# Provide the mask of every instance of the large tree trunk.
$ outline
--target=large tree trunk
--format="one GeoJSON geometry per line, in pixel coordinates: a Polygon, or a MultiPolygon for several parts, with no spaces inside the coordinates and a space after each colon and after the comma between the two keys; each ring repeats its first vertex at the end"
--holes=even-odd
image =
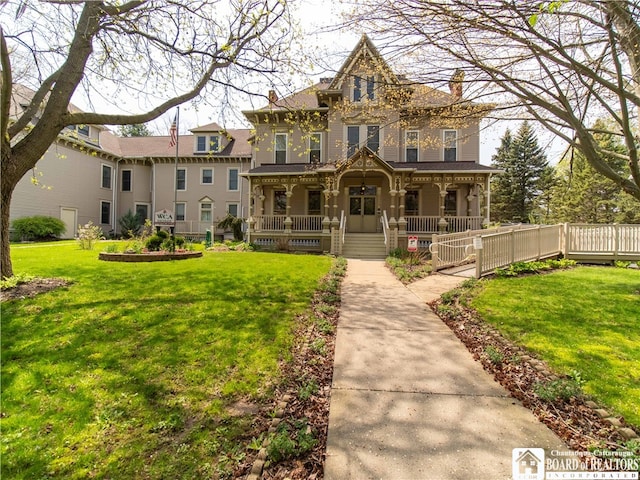
{"type": "MultiPolygon", "coordinates": [[[[0,199],[0,213],[1,219],[0,242],[0,276],[2,279],[13,276],[13,271],[10,253],[10,243],[9,239],[10,221],[10,204],[13,191],[17,181],[12,181],[10,172],[5,172],[5,168],[2,168],[2,173],[0,199]]],[[[4,155],[2,159],[3,167],[6,165],[4,155]]]]}

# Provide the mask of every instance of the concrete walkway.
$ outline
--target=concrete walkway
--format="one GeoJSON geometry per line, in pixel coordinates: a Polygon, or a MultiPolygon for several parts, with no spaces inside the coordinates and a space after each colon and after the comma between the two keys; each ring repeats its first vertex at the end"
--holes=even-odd
{"type": "Polygon", "coordinates": [[[566,450],[563,442],[514,399],[480,366],[452,332],[429,308],[425,302],[454,287],[465,278],[434,275],[407,288],[386,268],[383,261],[349,260],[347,274],[342,287],[342,303],[337,335],[325,470],[325,480],[363,479],[492,480],[510,479],[512,472],[512,448],[531,447],[566,450]]]}

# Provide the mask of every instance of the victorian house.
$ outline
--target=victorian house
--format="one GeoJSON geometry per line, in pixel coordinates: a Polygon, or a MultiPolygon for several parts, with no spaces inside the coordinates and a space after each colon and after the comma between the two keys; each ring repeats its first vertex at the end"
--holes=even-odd
{"type": "MultiPolygon", "coordinates": [[[[334,77],[321,79],[316,85],[279,100],[273,91],[265,108],[243,112],[253,129],[226,129],[214,123],[192,129],[189,135],[179,135],[177,150],[168,136],[120,138],[101,126],[79,126],[63,131],[31,175],[19,182],[11,204],[11,219],[31,215],[48,215],[62,219],[67,226],[66,238],[74,238],[78,226],[91,221],[107,233],[122,234],[118,220],[130,210],[148,219],[161,209],[175,210],[176,233],[201,240],[207,230],[222,236],[215,223],[229,213],[246,219],[246,239],[266,249],[287,249],[381,258],[394,248],[406,248],[410,239],[424,249],[434,233],[479,229],[489,217],[489,177],[497,171],[479,163],[479,122],[492,107],[464,100],[462,73],[452,75],[449,92],[439,91],[394,73],[367,36],[363,36],[334,77]]],[[[28,104],[31,91],[15,86],[14,108],[28,104]]]]}
{"type": "Polygon", "coordinates": [[[425,248],[434,233],[480,229],[489,217],[489,179],[496,170],[479,163],[479,125],[481,118],[491,110],[491,106],[465,101],[463,94],[463,73],[458,71],[451,77],[449,93],[415,83],[394,73],[367,36],[363,37],[334,77],[321,79],[318,84],[282,99],[270,92],[268,105],[261,109],[243,112],[254,127],[252,167],[246,174],[249,195],[248,240],[262,246],[322,251],[353,256],[382,257],[394,248],[406,248],[410,236],[425,248]]]}

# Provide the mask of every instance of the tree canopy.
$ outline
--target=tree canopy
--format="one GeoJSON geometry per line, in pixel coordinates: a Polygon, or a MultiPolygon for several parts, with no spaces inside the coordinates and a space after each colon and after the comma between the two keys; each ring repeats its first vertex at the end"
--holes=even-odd
{"type": "Polygon", "coordinates": [[[529,122],[525,121],[519,128],[515,137],[507,130],[496,153],[492,159],[494,167],[502,169],[503,173],[494,178],[491,185],[492,193],[491,218],[496,221],[527,222],[535,211],[541,191],[540,185],[549,167],[546,157],[539,145],[535,134],[529,122]]]}
{"type": "Polygon", "coordinates": [[[638,152],[639,134],[637,119],[640,108],[640,4],[633,0],[566,0],[546,2],[530,2],[506,0],[399,0],[360,0],[348,16],[347,25],[370,30],[387,43],[387,49],[406,61],[406,70],[414,76],[445,84],[456,69],[464,70],[464,96],[466,100],[498,101],[501,107],[496,110],[515,118],[535,120],[582,154],[595,171],[611,180],[620,189],[640,200],[640,168],[638,152]],[[595,137],[598,133],[607,133],[619,138],[625,147],[625,154],[609,151],[595,137]],[[607,156],[619,156],[628,166],[629,176],[622,176],[602,159],[607,156]],[[596,118],[604,115],[613,119],[606,132],[600,132],[592,127],[596,118]]]}
{"type": "Polygon", "coordinates": [[[157,1],[26,2],[21,0],[3,2],[0,35],[0,64],[2,68],[0,84],[1,220],[1,276],[12,276],[8,236],[11,195],[18,181],[32,169],[65,127],[76,125],[121,125],[145,123],[158,117],[172,108],[206,93],[217,92],[216,98],[223,98],[227,87],[250,93],[257,78],[268,77],[271,83],[278,68],[292,69],[292,60],[289,56],[293,32],[287,2],[280,0],[234,0],[227,2],[204,0],[185,2],[157,1]],[[104,113],[81,111],[70,104],[73,94],[80,92],[109,106],[104,113]],[[28,87],[33,94],[17,96],[18,86],[28,87]],[[135,98],[134,105],[126,105],[126,98],[135,98]]]}

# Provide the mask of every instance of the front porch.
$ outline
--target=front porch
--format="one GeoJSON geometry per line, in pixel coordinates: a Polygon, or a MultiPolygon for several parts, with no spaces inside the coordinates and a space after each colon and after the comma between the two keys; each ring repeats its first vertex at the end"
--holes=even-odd
{"type": "Polygon", "coordinates": [[[433,234],[480,229],[489,216],[489,179],[493,169],[471,162],[433,162],[405,163],[387,162],[364,146],[347,161],[336,164],[308,164],[262,165],[244,174],[249,181],[250,213],[247,223],[247,240],[265,248],[326,252],[342,256],[344,243],[358,234],[370,234],[382,244],[386,253],[396,248],[407,248],[408,236],[417,236],[419,248],[427,248],[433,234]]]}
{"type": "Polygon", "coordinates": [[[379,241],[384,248],[385,254],[396,248],[407,248],[408,236],[417,236],[420,250],[428,248],[433,234],[454,233],[482,228],[484,218],[480,216],[410,216],[401,218],[397,221],[388,221],[386,210],[379,214],[376,231],[378,235],[369,236],[366,232],[350,232],[346,225],[346,216],[343,210],[340,215],[341,221],[337,222],[337,226],[327,217],[319,215],[255,215],[251,217],[247,234],[249,241],[263,248],[277,250],[296,250],[321,253],[325,252],[340,255],[351,245],[351,249],[366,237],[366,242],[379,241]]]}

